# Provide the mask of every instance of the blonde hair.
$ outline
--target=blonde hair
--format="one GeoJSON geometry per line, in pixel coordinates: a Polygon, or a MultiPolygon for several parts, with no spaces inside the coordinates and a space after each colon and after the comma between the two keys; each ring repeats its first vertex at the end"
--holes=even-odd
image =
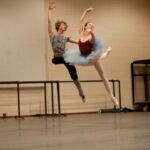
{"type": "Polygon", "coordinates": [[[55,25],[56,31],[58,31],[61,24],[65,24],[66,27],[68,27],[68,25],[65,21],[61,20],[57,20],[59,21],[56,21],[55,25]]]}

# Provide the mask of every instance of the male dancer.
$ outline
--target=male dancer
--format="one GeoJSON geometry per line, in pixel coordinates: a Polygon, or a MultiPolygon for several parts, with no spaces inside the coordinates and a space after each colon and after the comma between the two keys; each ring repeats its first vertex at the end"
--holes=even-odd
{"type": "Polygon", "coordinates": [[[77,71],[76,70],[75,66],[70,65],[70,64],[65,62],[64,59],[64,55],[66,48],[66,43],[69,42],[77,44],[79,42],[69,37],[66,37],[64,34],[64,33],[67,29],[68,26],[66,22],[61,20],[62,21],[58,20],[55,24],[56,32],[58,33],[54,34],[53,35],[52,28],[51,17],[51,13],[52,11],[55,7],[54,3],[49,3],[48,12],[48,31],[54,55],[54,59],[53,57],[52,62],[54,64],[64,64],[68,71],[72,79],[78,90],[79,94],[81,97],[83,102],[85,102],[85,96],[84,96],[82,88],[78,79],[77,71]]]}

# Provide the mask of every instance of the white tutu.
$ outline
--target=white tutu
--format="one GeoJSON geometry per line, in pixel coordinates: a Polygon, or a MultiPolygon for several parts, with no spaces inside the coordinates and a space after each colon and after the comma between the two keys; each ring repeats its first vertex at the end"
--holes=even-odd
{"type": "Polygon", "coordinates": [[[65,52],[64,56],[64,60],[68,63],[70,63],[72,65],[81,65],[85,66],[87,65],[91,65],[97,61],[98,61],[99,58],[103,52],[105,45],[103,39],[99,37],[95,37],[95,43],[94,43],[92,52],[89,55],[85,56],[84,56],[80,53],[79,46],[75,48],[71,49],[69,49],[65,52]]]}

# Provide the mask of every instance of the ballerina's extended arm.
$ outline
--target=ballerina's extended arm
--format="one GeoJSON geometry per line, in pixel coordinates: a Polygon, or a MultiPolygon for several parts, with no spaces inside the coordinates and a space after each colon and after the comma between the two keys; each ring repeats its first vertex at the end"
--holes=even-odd
{"type": "Polygon", "coordinates": [[[79,32],[80,33],[84,30],[84,26],[83,23],[84,19],[88,12],[90,12],[94,10],[94,8],[90,7],[92,8],[87,8],[83,13],[80,18],[79,32]]]}

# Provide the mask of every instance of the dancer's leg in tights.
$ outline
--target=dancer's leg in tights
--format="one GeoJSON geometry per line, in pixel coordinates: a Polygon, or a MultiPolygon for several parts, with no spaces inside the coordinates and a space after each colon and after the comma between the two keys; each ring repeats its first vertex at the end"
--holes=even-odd
{"type": "Polygon", "coordinates": [[[101,62],[99,61],[100,62],[97,61],[94,65],[97,71],[104,83],[106,89],[111,99],[115,105],[118,105],[119,104],[117,99],[113,96],[113,94],[111,90],[110,84],[106,76],[101,62]]]}

